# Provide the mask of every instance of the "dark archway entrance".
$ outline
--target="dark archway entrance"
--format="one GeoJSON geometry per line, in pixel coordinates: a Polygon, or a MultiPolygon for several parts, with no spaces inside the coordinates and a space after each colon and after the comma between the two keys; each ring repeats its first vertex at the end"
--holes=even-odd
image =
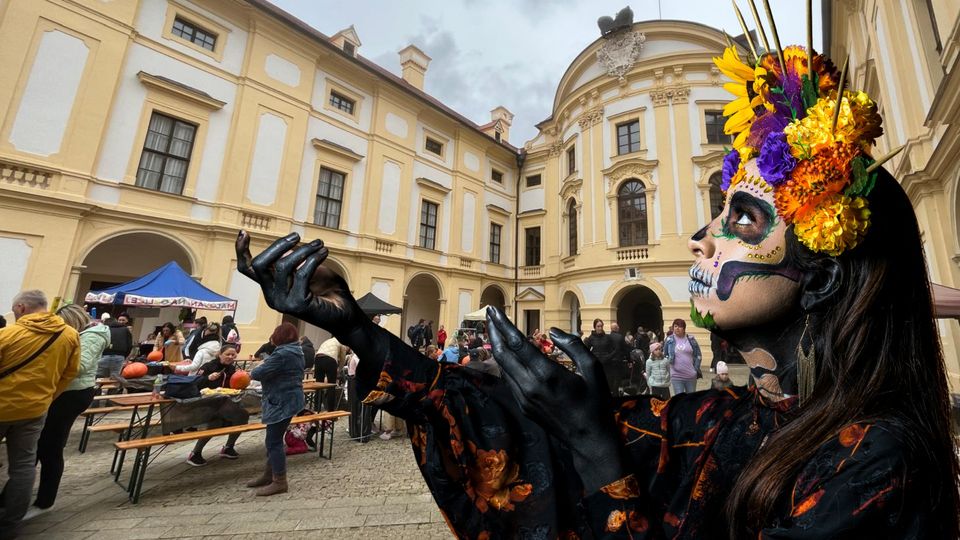
{"type": "Polygon", "coordinates": [[[571,291],[567,291],[562,298],[561,306],[566,316],[564,321],[566,326],[565,330],[575,335],[582,336],[582,324],[579,298],[571,291]]]}
{"type": "Polygon", "coordinates": [[[616,304],[617,320],[621,327],[622,332],[636,332],[638,326],[642,326],[648,330],[661,331],[664,326],[662,305],[657,295],[650,289],[644,286],[638,285],[621,292],[620,299],[616,304]]]}
{"type": "MultiPolygon", "coordinates": [[[[403,322],[401,326],[401,338],[406,340],[406,331],[409,326],[417,324],[420,319],[424,318],[425,322],[434,321],[434,335],[439,327],[440,303],[441,291],[439,282],[434,276],[425,273],[415,276],[407,285],[404,296],[403,317],[403,322]]],[[[448,333],[450,329],[448,324],[448,333]]]]}
{"type": "Polygon", "coordinates": [[[480,300],[480,306],[493,306],[503,311],[505,310],[505,297],[503,291],[497,286],[490,285],[483,290],[480,300]]]}

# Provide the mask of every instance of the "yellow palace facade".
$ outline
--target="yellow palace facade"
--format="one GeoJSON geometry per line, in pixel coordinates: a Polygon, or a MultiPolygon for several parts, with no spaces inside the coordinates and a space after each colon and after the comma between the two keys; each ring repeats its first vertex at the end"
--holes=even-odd
{"type": "MultiPolygon", "coordinates": [[[[5,311],[17,290],[40,287],[52,297],[81,301],[88,290],[125,281],[173,260],[208,287],[240,302],[235,316],[245,343],[260,343],[282,318],[264,305],[256,285],[235,273],[233,244],[238,228],[250,230],[255,251],[292,231],[325,241],[331,252],[329,265],[346,278],[357,297],[370,292],[405,311],[383,323],[398,335],[421,317],[455,329],[466,314],[486,304],[501,305],[525,332],[551,326],[588,331],[591,319],[619,320],[624,329],[659,328],[689,314],[687,239],[713,217],[723,203],[718,179],[724,144],[722,108],[729,99],[713,60],[727,43],[720,30],[685,21],[646,21],[586,45],[561,77],[550,114],[531,141],[510,141],[511,112],[493,101],[490,122],[479,126],[423,92],[431,52],[409,46],[398,52],[399,76],[363,57],[361,39],[352,27],[326,37],[264,0],[70,0],[0,1],[0,61],[9,74],[0,83],[0,311],[5,311]]],[[[958,284],[954,229],[930,232],[932,276],[945,285],[958,284]]],[[[951,371],[956,375],[957,322],[942,325],[951,371]]],[[[172,314],[134,311],[142,332],[172,314]]],[[[956,222],[956,208],[947,195],[935,207],[956,222]]],[[[325,336],[318,328],[303,327],[315,341],[325,336]]],[[[899,105],[903,91],[884,101],[899,105]]]]}

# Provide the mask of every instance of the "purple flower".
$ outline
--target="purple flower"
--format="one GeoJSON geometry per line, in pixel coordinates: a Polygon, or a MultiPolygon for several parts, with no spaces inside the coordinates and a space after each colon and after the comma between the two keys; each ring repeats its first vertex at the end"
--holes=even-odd
{"type": "Polygon", "coordinates": [[[738,169],[740,164],[740,156],[738,151],[734,149],[729,152],[724,158],[722,168],[722,181],[720,186],[721,190],[725,192],[729,189],[731,181],[738,169]]]}
{"type": "Polygon", "coordinates": [[[777,187],[787,179],[796,165],[796,161],[790,151],[790,147],[786,140],[786,136],[781,132],[773,132],[768,134],[761,148],[757,162],[758,169],[764,179],[770,186],[777,187]]]}
{"type": "Polygon", "coordinates": [[[765,111],[756,117],[750,128],[750,133],[747,138],[746,145],[752,148],[760,148],[763,144],[770,133],[775,132],[781,132],[790,122],[790,117],[782,115],[774,111],[765,111]]]}

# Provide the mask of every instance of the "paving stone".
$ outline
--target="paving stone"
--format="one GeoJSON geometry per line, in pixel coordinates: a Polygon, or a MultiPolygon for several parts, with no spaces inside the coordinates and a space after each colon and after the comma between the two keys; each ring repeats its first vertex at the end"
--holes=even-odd
{"type": "Polygon", "coordinates": [[[124,530],[113,530],[99,531],[95,533],[93,538],[97,540],[128,540],[151,539],[159,539],[172,527],[166,526],[164,527],[153,527],[139,528],[124,530]]]}
{"type": "Polygon", "coordinates": [[[90,521],[75,528],[79,530],[101,531],[117,529],[131,529],[143,521],[143,518],[126,518],[124,519],[102,519],[90,521]]]}
{"type": "Polygon", "coordinates": [[[420,512],[418,513],[390,514],[374,515],[368,515],[364,524],[365,526],[378,525],[391,525],[421,523],[427,523],[432,521],[430,514],[426,512],[420,512]]]}
{"type": "Polygon", "coordinates": [[[333,516],[325,518],[310,518],[302,520],[297,530],[313,530],[337,528],[352,527],[359,527],[363,525],[367,516],[355,515],[353,516],[333,516]]]}
{"type": "Polygon", "coordinates": [[[242,521],[230,523],[224,530],[223,533],[230,534],[253,533],[277,533],[295,530],[300,523],[300,520],[260,521],[254,521],[258,517],[252,514],[249,521],[242,521]]]}
{"type": "Polygon", "coordinates": [[[407,505],[399,504],[401,505],[366,506],[359,508],[359,514],[368,515],[407,513],[407,505]]]}

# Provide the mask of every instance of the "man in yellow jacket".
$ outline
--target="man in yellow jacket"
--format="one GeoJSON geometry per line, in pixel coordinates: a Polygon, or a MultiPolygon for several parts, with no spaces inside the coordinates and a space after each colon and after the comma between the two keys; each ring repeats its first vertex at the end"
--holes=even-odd
{"type": "Polygon", "coordinates": [[[6,441],[8,478],[4,491],[3,506],[0,510],[0,539],[15,536],[19,523],[28,508],[36,470],[36,445],[44,423],[45,415],[53,399],[65,389],[78,373],[80,360],[79,337],[77,331],[66,325],[60,317],[48,311],[46,297],[40,290],[23,291],[14,298],[12,309],[17,323],[0,330],[0,440],[6,441]]]}

